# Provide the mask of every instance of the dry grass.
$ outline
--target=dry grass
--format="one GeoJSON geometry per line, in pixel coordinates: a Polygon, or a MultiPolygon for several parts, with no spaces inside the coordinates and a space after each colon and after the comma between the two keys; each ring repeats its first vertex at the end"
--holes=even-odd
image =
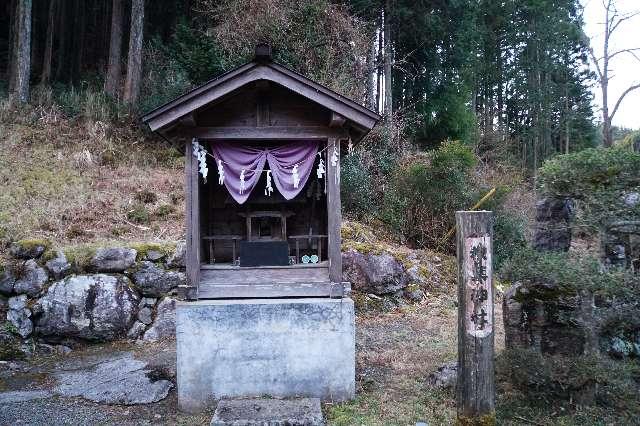
{"type": "MultiPolygon", "coordinates": [[[[324,409],[329,425],[413,425],[418,421],[424,421],[430,425],[450,425],[456,422],[456,406],[454,389],[434,389],[427,384],[429,374],[445,363],[457,359],[457,310],[455,303],[454,289],[448,294],[442,294],[418,304],[383,314],[358,314],[356,321],[356,397],[354,401],[338,404],[325,404],[324,409]]],[[[614,425],[639,424],[633,414],[613,407],[603,406],[581,407],[566,401],[543,400],[532,400],[513,386],[503,372],[498,370],[496,374],[496,408],[497,424],[504,425],[614,425]]],[[[499,358],[504,350],[504,333],[502,317],[502,301],[498,294],[495,303],[495,355],[499,358]]]]}
{"type": "MultiPolygon", "coordinates": [[[[357,397],[355,401],[341,404],[327,404],[325,408],[330,425],[409,425],[421,420],[431,425],[449,425],[455,422],[455,396],[452,389],[444,390],[430,388],[427,384],[427,377],[444,363],[457,360],[457,312],[454,297],[451,292],[415,305],[385,314],[359,315],[356,322],[357,336],[357,397]]],[[[504,340],[502,326],[500,304],[496,303],[496,351],[502,351],[504,340]]]]}
{"type": "Polygon", "coordinates": [[[163,241],[179,239],[183,236],[183,181],[181,153],[159,138],[146,134],[132,122],[110,123],[88,119],[65,119],[56,106],[14,108],[5,103],[0,108],[0,241],[4,247],[10,241],[22,238],[48,238],[57,246],[89,241],[163,241]],[[156,195],[154,203],[145,204],[136,200],[136,194],[142,190],[152,192],[156,195]]]}

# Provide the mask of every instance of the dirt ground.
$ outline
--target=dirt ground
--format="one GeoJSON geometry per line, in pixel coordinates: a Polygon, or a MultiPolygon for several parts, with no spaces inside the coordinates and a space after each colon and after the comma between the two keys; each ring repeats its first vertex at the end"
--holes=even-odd
{"type": "MultiPolygon", "coordinates": [[[[429,420],[429,424],[449,424],[455,412],[452,392],[427,390],[425,383],[428,374],[447,361],[455,360],[456,348],[455,322],[456,314],[453,298],[441,298],[390,312],[365,315],[357,317],[357,385],[358,397],[355,401],[344,404],[325,404],[324,409],[330,424],[410,424],[419,419],[429,420]]],[[[0,404],[0,424],[208,424],[212,415],[212,411],[196,416],[180,414],[177,409],[177,398],[175,387],[164,400],[154,404],[125,406],[96,404],[79,398],[51,397],[20,402],[5,402],[0,404]]],[[[133,352],[136,358],[147,361],[150,368],[163,377],[175,379],[175,342],[167,341],[162,343],[141,346],[122,342],[89,346],[74,351],[66,356],[41,356],[26,362],[3,362],[0,366],[0,395],[17,391],[49,390],[54,386],[53,374],[61,368],[80,368],[98,356],[104,358],[124,352],[133,352]]],[[[496,337],[497,346],[501,347],[502,335],[499,331],[496,337]]]]}
{"type": "MultiPolygon", "coordinates": [[[[451,425],[455,418],[455,397],[453,389],[433,389],[427,383],[427,377],[445,363],[457,360],[457,310],[454,297],[444,295],[406,308],[382,314],[378,313],[357,317],[357,398],[352,402],[341,404],[324,404],[329,424],[344,425],[413,425],[417,421],[425,421],[430,425],[451,425]]],[[[496,333],[495,338],[496,352],[501,351],[504,345],[501,304],[496,302],[496,333]]]]}
{"type": "MultiPolygon", "coordinates": [[[[414,425],[418,421],[424,421],[431,425],[451,425],[455,419],[455,395],[453,389],[435,389],[426,384],[429,374],[445,363],[456,360],[456,309],[454,296],[441,296],[389,312],[361,314],[356,318],[357,396],[354,401],[339,404],[325,403],[323,409],[328,425],[414,425]]],[[[0,362],[0,425],[28,424],[33,425],[117,424],[122,425],[145,424],[208,425],[215,407],[195,417],[178,412],[175,386],[169,393],[168,397],[158,403],[130,406],[97,404],[78,398],[50,397],[19,402],[3,402],[3,397],[15,391],[47,390],[54,386],[53,374],[60,369],[78,368],[88,364],[96,357],[108,357],[131,351],[137,359],[145,360],[157,376],[175,381],[175,341],[167,341],[157,344],[138,345],[122,342],[90,346],[75,350],[67,356],[41,356],[26,362],[0,362]]],[[[636,419],[602,408],[588,408],[577,410],[560,405],[537,406],[505,382],[497,382],[497,416],[499,425],[601,425],[640,424],[636,419]]],[[[498,357],[504,346],[501,304],[497,299],[495,315],[496,323],[495,347],[498,357]]]]}

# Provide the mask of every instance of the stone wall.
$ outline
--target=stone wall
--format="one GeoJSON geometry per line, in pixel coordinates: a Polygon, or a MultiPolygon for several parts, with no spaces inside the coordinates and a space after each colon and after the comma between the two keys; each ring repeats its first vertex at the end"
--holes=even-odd
{"type": "Polygon", "coordinates": [[[556,250],[567,251],[571,244],[571,221],[574,209],[574,204],[572,200],[568,198],[561,198],[549,196],[541,199],[536,203],[535,228],[533,246],[539,250],[556,250]]]}
{"type": "MultiPolygon", "coordinates": [[[[0,265],[0,345],[7,347],[6,354],[0,351],[0,360],[33,346],[25,343],[30,339],[49,345],[70,345],[76,342],[110,341],[124,338],[141,341],[157,340],[175,334],[174,310],[178,286],[185,283],[184,263],[185,243],[164,245],[154,244],[134,244],[118,247],[101,247],[93,245],[55,249],[47,241],[23,240],[12,244],[0,265]]],[[[349,231],[343,237],[343,275],[345,280],[351,282],[358,309],[388,310],[407,303],[419,302],[434,292],[448,291],[455,282],[455,263],[453,258],[425,250],[412,250],[406,247],[381,241],[373,231],[359,224],[347,222],[343,229],[349,231]]]]}
{"type": "MultiPolygon", "coordinates": [[[[503,315],[505,331],[505,341],[507,349],[520,348],[533,349],[543,354],[554,355],[583,355],[597,353],[606,353],[616,358],[631,357],[640,357],[640,309],[636,301],[620,300],[614,297],[595,297],[586,290],[568,290],[552,282],[523,283],[517,282],[505,292],[503,300],[503,315]]],[[[571,245],[571,223],[574,206],[572,200],[564,198],[546,197],[537,202],[534,247],[541,251],[568,251],[571,245]]],[[[639,269],[640,245],[640,222],[626,221],[613,223],[604,229],[600,236],[602,248],[600,260],[605,268],[620,267],[632,270],[637,274],[639,269]]]]}
{"type": "Polygon", "coordinates": [[[175,302],[178,286],[185,284],[184,261],[185,243],[179,243],[170,247],[151,244],[126,247],[88,247],[63,251],[49,248],[47,242],[31,241],[19,241],[11,245],[9,252],[11,258],[0,270],[0,319],[5,319],[0,338],[6,344],[12,343],[11,334],[49,344],[67,344],[79,341],[109,341],[124,338],[153,341],[175,335],[175,302]]]}

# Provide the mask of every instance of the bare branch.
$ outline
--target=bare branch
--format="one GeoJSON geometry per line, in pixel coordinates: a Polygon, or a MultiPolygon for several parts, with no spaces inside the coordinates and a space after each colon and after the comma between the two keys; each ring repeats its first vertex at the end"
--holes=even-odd
{"type": "Polygon", "coordinates": [[[603,81],[604,79],[603,73],[597,58],[596,59],[594,51],[592,47],[589,47],[589,53],[594,64],[600,81],[603,81]]]}
{"type": "Polygon", "coordinates": [[[621,49],[610,54],[609,55],[609,60],[610,60],[616,56],[623,53],[629,53],[633,55],[635,58],[640,60],[639,56],[634,52],[640,52],[640,47],[636,48],[621,49]]]}
{"type": "Polygon", "coordinates": [[[622,101],[625,97],[628,94],[635,90],[640,89],[640,83],[631,86],[626,89],[620,96],[617,101],[611,114],[610,115],[610,120],[612,120],[616,113],[622,101]]]}
{"type": "MultiPolygon", "coordinates": [[[[640,15],[640,11],[635,11],[622,16],[614,23],[610,30],[610,34],[614,32],[617,27],[622,23],[636,16],[640,15]]],[[[612,19],[612,24],[614,20],[617,16],[616,14],[612,19]]]]}

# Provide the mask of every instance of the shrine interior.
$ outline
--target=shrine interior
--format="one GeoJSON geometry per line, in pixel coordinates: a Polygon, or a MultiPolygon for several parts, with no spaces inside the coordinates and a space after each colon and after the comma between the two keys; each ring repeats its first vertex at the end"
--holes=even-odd
{"type": "MultiPolygon", "coordinates": [[[[318,265],[327,264],[327,213],[326,176],[320,179],[316,175],[319,159],[317,155],[313,169],[304,187],[296,197],[287,201],[273,184],[273,191],[270,195],[266,194],[267,178],[265,173],[261,173],[259,180],[245,203],[241,205],[232,197],[225,186],[219,184],[217,174],[213,168],[206,182],[200,181],[201,262],[211,268],[228,268],[240,265],[240,244],[245,241],[266,242],[286,242],[288,246],[289,265],[294,266],[299,264],[318,265]]],[[[256,141],[249,144],[262,146],[288,143],[289,141],[256,141]]],[[[320,144],[319,150],[323,149],[326,144],[320,144]]],[[[265,162],[265,169],[270,166],[265,162]]],[[[247,140],[239,143],[247,144],[247,140]]],[[[268,266],[268,262],[262,266],[268,266]]]]}

